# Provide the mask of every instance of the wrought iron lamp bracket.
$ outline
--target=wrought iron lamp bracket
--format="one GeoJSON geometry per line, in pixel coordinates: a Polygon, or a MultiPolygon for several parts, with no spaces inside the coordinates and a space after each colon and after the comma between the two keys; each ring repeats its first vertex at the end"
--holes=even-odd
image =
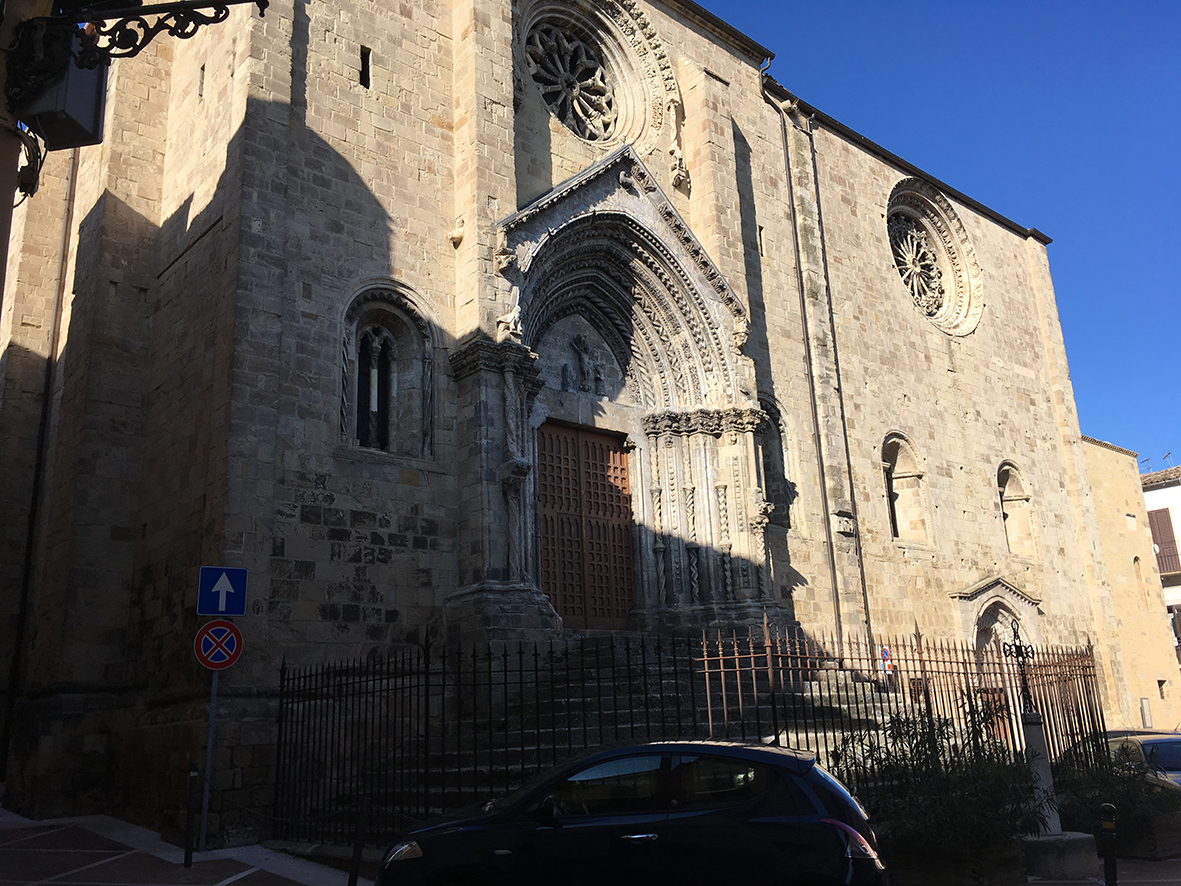
{"type": "Polygon", "coordinates": [[[86,29],[77,58],[80,67],[92,68],[116,58],[134,57],[162,32],[181,39],[193,38],[201,26],[220,23],[228,19],[230,6],[252,3],[258,7],[260,16],[264,16],[270,0],[222,0],[216,2],[177,2],[119,9],[104,10],[96,17],[94,12],[84,10],[63,17],[76,24],[93,24],[93,31],[86,29]],[[154,21],[147,20],[154,15],[154,21]]]}
{"type": "Polygon", "coordinates": [[[15,110],[40,95],[62,75],[72,58],[80,68],[92,69],[116,59],[137,56],[158,34],[165,33],[181,39],[192,38],[202,26],[224,22],[229,18],[229,7],[249,3],[256,5],[261,17],[269,5],[269,0],[188,0],[144,6],[105,8],[101,1],[81,6],[61,4],[66,9],[54,15],[27,19],[15,28],[13,43],[8,47],[6,97],[9,107],[15,110]]]}

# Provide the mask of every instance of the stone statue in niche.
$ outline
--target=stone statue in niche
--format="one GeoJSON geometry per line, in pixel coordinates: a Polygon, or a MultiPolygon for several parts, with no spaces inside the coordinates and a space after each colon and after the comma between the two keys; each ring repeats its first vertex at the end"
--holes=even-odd
{"type": "Polygon", "coordinates": [[[579,333],[570,340],[570,350],[574,351],[574,363],[562,364],[562,391],[572,392],[593,393],[597,397],[607,397],[607,383],[602,371],[602,365],[595,359],[585,335],[579,333]]]}
{"type": "Polygon", "coordinates": [[[578,334],[571,339],[571,347],[575,352],[578,364],[578,390],[588,393],[591,389],[590,383],[593,376],[593,368],[589,353],[589,349],[584,335],[578,334]]]}
{"type": "Polygon", "coordinates": [[[578,391],[602,396],[606,395],[605,377],[601,365],[593,357],[585,335],[577,334],[570,340],[570,346],[575,355],[575,365],[565,363],[562,367],[562,391],[567,392],[578,391]]]}

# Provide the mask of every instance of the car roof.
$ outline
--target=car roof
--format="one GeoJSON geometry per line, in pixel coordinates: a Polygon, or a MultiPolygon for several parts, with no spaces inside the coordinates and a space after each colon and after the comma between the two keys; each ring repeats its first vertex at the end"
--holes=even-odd
{"type": "Polygon", "coordinates": [[[1108,739],[1146,739],[1150,740],[1171,739],[1181,739],[1181,733],[1164,731],[1138,730],[1116,730],[1107,732],[1108,739]]]}
{"type": "Polygon", "coordinates": [[[811,769],[816,763],[815,754],[809,751],[771,745],[711,740],[684,740],[651,742],[612,749],[590,758],[584,758],[581,762],[629,755],[647,750],[674,753],[678,752],[690,754],[728,756],[769,765],[785,767],[801,774],[811,769]]]}

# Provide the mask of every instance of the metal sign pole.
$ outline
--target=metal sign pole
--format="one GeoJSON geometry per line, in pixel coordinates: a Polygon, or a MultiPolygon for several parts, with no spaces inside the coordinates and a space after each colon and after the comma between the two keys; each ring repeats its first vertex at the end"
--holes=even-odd
{"type": "Polygon", "coordinates": [[[211,785],[211,772],[213,756],[219,670],[213,670],[212,674],[211,697],[204,778],[204,782],[199,841],[199,851],[205,851],[209,802],[211,785]]]}

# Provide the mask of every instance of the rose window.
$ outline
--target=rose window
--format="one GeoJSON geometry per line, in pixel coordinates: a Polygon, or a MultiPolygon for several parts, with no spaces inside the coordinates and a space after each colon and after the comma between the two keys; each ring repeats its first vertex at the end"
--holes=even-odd
{"type": "Polygon", "coordinates": [[[531,31],[525,45],[531,75],[551,112],[566,126],[582,138],[592,141],[601,141],[611,138],[615,131],[618,116],[613,90],[607,79],[605,68],[596,51],[580,38],[568,34],[556,26],[542,25],[531,31]]]}
{"type": "Polygon", "coordinates": [[[938,254],[928,241],[928,233],[913,219],[903,214],[896,214],[890,217],[888,224],[889,238],[897,271],[915,303],[929,317],[936,315],[944,305],[945,294],[938,254]]]}

